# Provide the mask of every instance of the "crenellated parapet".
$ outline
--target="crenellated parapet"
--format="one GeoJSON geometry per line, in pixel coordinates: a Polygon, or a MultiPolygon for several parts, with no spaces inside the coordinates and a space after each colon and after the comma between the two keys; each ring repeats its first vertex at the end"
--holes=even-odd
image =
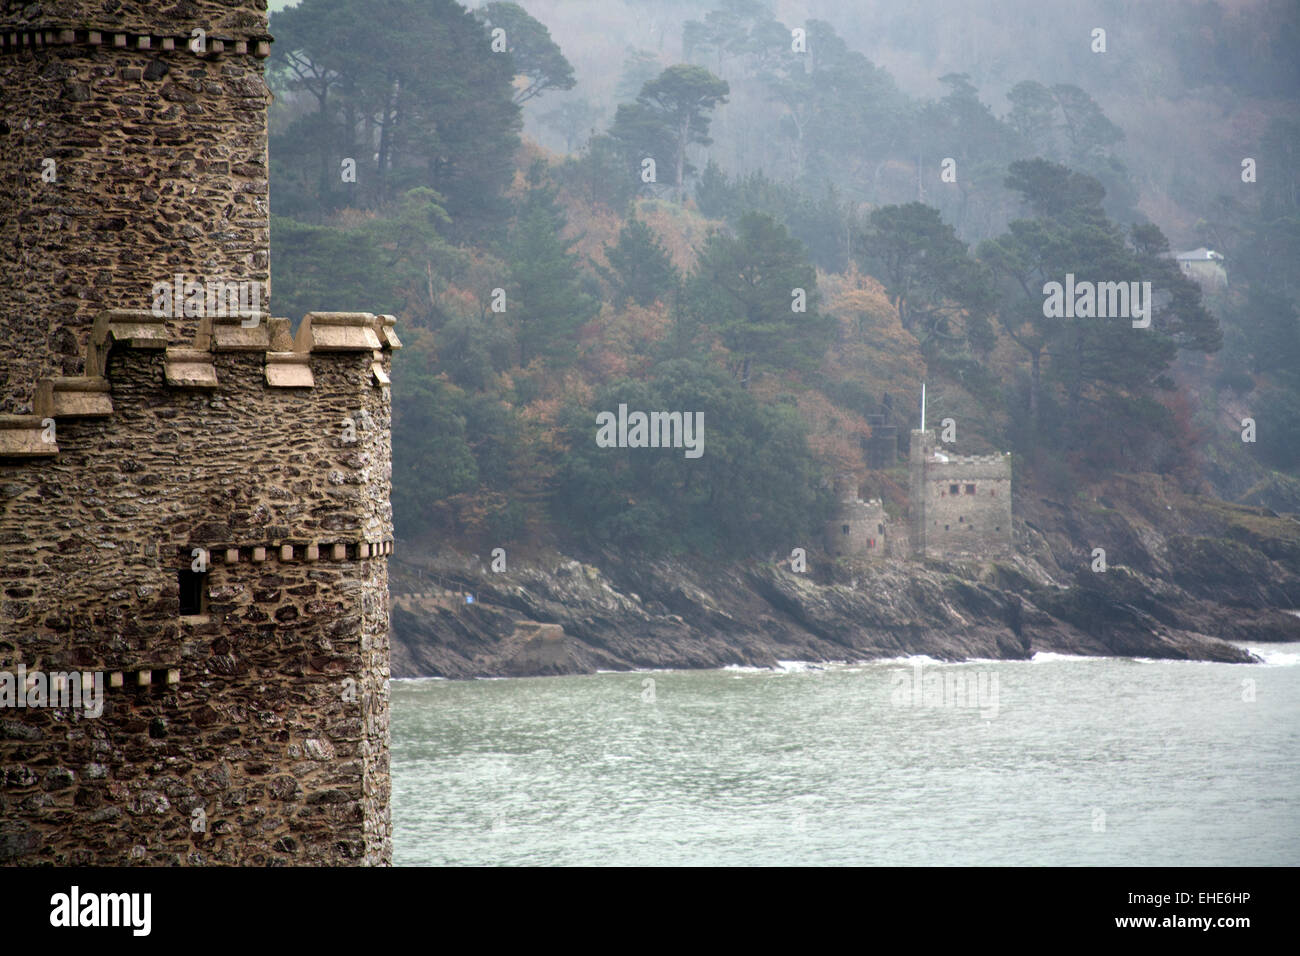
{"type": "Polygon", "coordinates": [[[219,0],[110,0],[47,0],[43,2],[28,0],[4,0],[0,7],[0,24],[4,29],[7,41],[10,34],[39,35],[44,42],[70,42],[83,38],[87,32],[114,38],[118,36],[171,38],[189,40],[193,28],[202,29],[210,36],[233,40],[237,39],[270,41],[266,0],[246,2],[219,0]]]}
{"type": "Polygon", "coordinates": [[[911,451],[909,460],[910,522],[911,551],[914,555],[953,558],[971,557],[983,559],[1005,553],[1012,548],[1012,456],[1008,453],[984,455],[952,455],[940,450],[931,431],[914,430],[911,434],[911,451]]]}
{"type": "Polygon", "coordinates": [[[270,53],[270,37],[264,32],[259,35],[227,33],[209,36],[205,30],[201,48],[197,36],[186,33],[165,33],[151,27],[126,31],[114,28],[84,29],[35,25],[27,27],[8,27],[0,36],[0,54],[45,51],[57,47],[83,46],[92,47],[110,46],[116,49],[157,52],[170,52],[180,49],[208,58],[216,58],[226,54],[249,55],[265,59],[270,53]]]}
{"type": "Polygon", "coordinates": [[[934,480],[941,480],[951,477],[955,480],[968,478],[989,479],[1011,479],[1011,454],[1005,453],[988,455],[961,455],[929,458],[926,463],[927,474],[934,480]]]}
{"type": "Polygon", "coordinates": [[[390,374],[398,341],[392,316],[318,311],[292,326],[271,312],[266,62],[270,40],[264,0],[0,0],[0,463],[0,671],[104,672],[107,693],[96,717],[40,706],[14,711],[1,735],[0,865],[355,865],[391,862],[388,745],[388,558],[393,552],[390,374]]]}
{"type": "MultiPolygon", "coordinates": [[[[58,455],[57,422],[64,420],[111,417],[113,411],[111,383],[106,373],[110,353],[116,347],[160,354],[165,386],[175,389],[219,390],[218,356],[224,353],[256,353],[263,365],[263,381],[268,388],[301,389],[315,387],[312,362],[347,353],[369,353],[370,384],[379,389],[390,385],[387,355],[401,347],[393,316],[364,313],[309,313],[300,325],[296,338],[291,336],[289,319],[262,315],[205,317],[193,342],[183,346],[170,346],[166,319],[148,311],[108,310],[98,315],[87,346],[82,376],[55,376],[39,382],[31,415],[0,415],[0,458],[37,458],[58,455]]],[[[238,387],[252,387],[257,383],[245,382],[238,387]]]]}
{"type": "Polygon", "coordinates": [[[46,377],[36,388],[35,415],[0,415],[0,670],[101,671],[108,675],[104,713],[93,726],[107,757],[92,756],[39,709],[22,713],[27,735],[0,740],[0,763],[20,768],[47,767],[79,784],[40,803],[16,803],[42,788],[42,778],[24,769],[4,811],[29,849],[16,862],[306,864],[386,863],[391,855],[388,808],[388,559],[394,552],[391,497],[391,361],[399,343],[391,316],[362,313],[311,313],[293,335],[288,320],[262,314],[202,319],[192,340],[177,340],[168,321],[147,311],[105,310],[96,316],[83,359],[85,375],[46,377]],[[168,783],[153,772],[149,738],[131,728],[165,725],[168,743],[190,768],[168,783]],[[167,789],[182,805],[162,817],[134,815],[128,809],[167,789]],[[214,830],[196,840],[187,819],[202,808],[214,830]]]}
{"type": "MultiPolygon", "coordinates": [[[[33,395],[44,378],[85,376],[84,359],[97,315],[116,308],[148,308],[156,284],[195,274],[259,290],[261,310],[269,310],[269,189],[266,112],[271,97],[263,76],[271,40],[264,0],[62,0],[51,2],[4,1],[0,11],[0,253],[0,325],[7,342],[0,360],[0,413],[34,414],[33,395]]],[[[186,347],[198,331],[199,318],[182,309],[167,320],[170,347],[186,347]]]]}

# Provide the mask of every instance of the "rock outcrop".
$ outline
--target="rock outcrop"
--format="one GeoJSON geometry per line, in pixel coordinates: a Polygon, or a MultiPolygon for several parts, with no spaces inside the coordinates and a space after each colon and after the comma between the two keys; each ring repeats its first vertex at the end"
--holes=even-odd
{"type": "Polygon", "coordinates": [[[1181,494],[1155,475],[1117,480],[1110,496],[1066,505],[1036,498],[1016,524],[1017,555],[989,563],[815,561],[803,575],[777,559],[719,566],[696,561],[638,559],[606,552],[580,561],[557,552],[513,562],[509,571],[492,573],[476,559],[445,551],[393,569],[393,676],[466,677],[590,672],[601,669],[714,667],[735,664],[770,666],[781,660],[853,660],[923,654],[942,659],[1023,659],[1037,652],[1247,662],[1254,658],[1231,641],[1300,641],[1300,619],[1287,610],[1300,605],[1300,524],[1290,517],[1181,494]],[[543,653],[523,621],[556,625],[564,631],[543,653]],[[1107,571],[1093,571],[1093,546],[1107,549],[1107,571]],[[402,598],[402,591],[429,593],[424,599],[402,598]]]}

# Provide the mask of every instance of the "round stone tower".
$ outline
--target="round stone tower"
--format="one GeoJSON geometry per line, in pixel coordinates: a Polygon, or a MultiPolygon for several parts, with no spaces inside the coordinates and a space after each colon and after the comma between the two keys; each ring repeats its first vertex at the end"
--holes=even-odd
{"type": "MultiPolygon", "coordinates": [[[[270,47],[265,0],[63,0],[0,0],[0,341],[0,413],[30,413],[37,383],[45,377],[81,375],[87,339],[96,314],[106,309],[151,310],[158,283],[218,281],[258,286],[258,311],[268,311],[269,279],[266,89],[262,67],[270,47]]],[[[167,321],[170,341],[191,340],[200,320],[184,315],[183,303],[167,321]]]]}
{"type": "Polygon", "coordinates": [[[392,554],[390,388],[395,318],[368,313],[312,312],[291,336],[289,319],[269,316],[266,56],[270,51],[264,0],[0,0],[0,705],[5,716],[0,733],[0,865],[338,865],[390,863],[387,557],[392,554]]]}

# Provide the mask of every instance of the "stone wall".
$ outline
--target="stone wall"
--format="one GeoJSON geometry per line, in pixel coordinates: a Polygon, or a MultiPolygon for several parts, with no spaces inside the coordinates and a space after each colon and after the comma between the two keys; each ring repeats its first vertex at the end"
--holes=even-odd
{"type": "MultiPolygon", "coordinates": [[[[270,97],[263,79],[263,58],[269,51],[264,3],[204,0],[172,5],[146,1],[34,3],[7,0],[0,21],[0,326],[5,331],[5,359],[0,365],[0,413],[28,413],[36,382],[52,374],[79,375],[93,316],[107,308],[149,309],[152,285],[176,275],[262,283],[264,310],[269,310],[269,223],[266,112],[270,97]],[[205,30],[204,53],[190,51],[191,29],[205,30]]],[[[170,331],[173,342],[189,341],[197,330],[197,319],[180,317],[170,331]]]]}
{"type": "Polygon", "coordinates": [[[67,709],[0,707],[0,864],[381,864],[390,862],[387,563],[392,548],[389,373],[396,338],[391,317],[329,313],[307,316],[291,339],[288,319],[270,318],[265,59],[269,51],[264,0],[3,2],[0,24],[0,499],[0,671],[104,673],[106,705],[98,717],[67,709]],[[261,306],[248,316],[152,315],[152,288],[179,273],[186,280],[262,283],[261,306]],[[195,29],[205,31],[201,51],[187,45],[195,29]]]}
{"type": "Polygon", "coordinates": [[[103,362],[113,407],[108,417],[58,419],[58,455],[23,462],[0,458],[0,586],[0,670],[123,672],[123,688],[110,688],[100,718],[49,709],[1,710],[0,861],[71,863],[382,863],[391,860],[388,800],[388,676],[387,553],[391,553],[389,349],[374,350],[386,321],[360,313],[331,328],[369,333],[348,350],[314,348],[310,315],[299,337],[300,372],[309,373],[312,385],[275,387],[266,380],[276,352],[208,350],[216,387],[169,387],[166,350],[118,345],[106,320],[111,346],[103,362]],[[209,553],[205,607],[192,616],[179,613],[180,574],[193,566],[196,547],[209,553]],[[178,671],[176,683],[139,686],[139,673],[178,671]],[[193,831],[194,811],[203,810],[207,832],[193,831]]]}
{"type": "Polygon", "coordinates": [[[1011,546],[1012,533],[1010,456],[985,456],[977,458],[952,457],[946,462],[930,460],[927,464],[925,481],[926,491],[927,546],[931,553],[942,555],[976,554],[981,555],[1003,553],[1011,546]]]}
{"type": "Polygon", "coordinates": [[[936,453],[932,433],[913,431],[912,484],[914,551],[941,557],[983,556],[1004,554],[1012,548],[1011,455],[963,456],[936,453]]]}
{"type": "Polygon", "coordinates": [[[825,528],[825,546],[828,553],[834,556],[849,556],[865,558],[883,558],[891,555],[891,523],[880,499],[864,500],[856,497],[856,492],[853,498],[840,500],[833,518],[827,522],[825,528]]]}

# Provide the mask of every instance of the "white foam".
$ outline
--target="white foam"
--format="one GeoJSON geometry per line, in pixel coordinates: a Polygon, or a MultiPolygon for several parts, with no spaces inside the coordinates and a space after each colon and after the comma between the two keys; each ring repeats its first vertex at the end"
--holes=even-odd
{"type": "Polygon", "coordinates": [[[1033,654],[1030,660],[1034,663],[1067,662],[1105,660],[1111,658],[1098,657],[1086,655],[1077,655],[1043,651],[1038,651],[1033,654]]]}
{"type": "Polygon", "coordinates": [[[1272,647],[1266,648],[1246,646],[1246,650],[1260,658],[1265,666],[1293,666],[1300,662],[1300,652],[1279,650],[1272,647]]]}
{"type": "Polygon", "coordinates": [[[447,681],[449,678],[438,676],[420,676],[422,677],[402,678],[393,677],[389,679],[394,683],[419,683],[433,681],[447,681]]]}

